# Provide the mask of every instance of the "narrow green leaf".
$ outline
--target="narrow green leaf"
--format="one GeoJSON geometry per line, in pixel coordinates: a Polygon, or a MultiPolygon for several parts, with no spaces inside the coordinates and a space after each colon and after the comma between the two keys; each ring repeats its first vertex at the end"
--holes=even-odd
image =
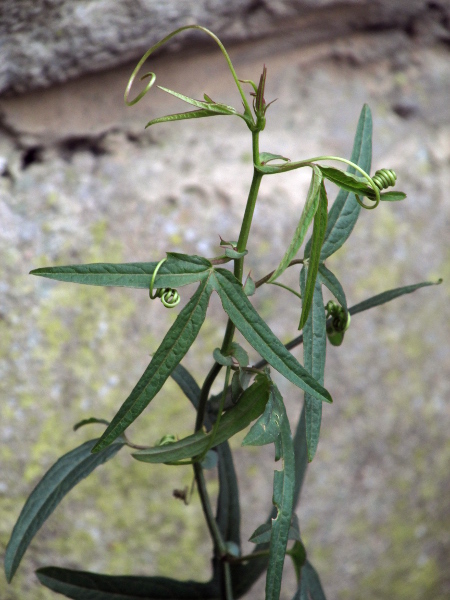
{"type": "MultiPolygon", "coordinates": [[[[272,526],[270,522],[266,522],[257,528],[250,537],[248,541],[259,544],[264,543],[270,542],[271,536],[272,526]]],[[[298,519],[297,515],[293,512],[291,521],[291,525],[289,529],[288,540],[299,540],[300,536],[298,519]]]]}
{"type": "Polygon", "coordinates": [[[201,390],[197,383],[193,377],[185,367],[180,364],[178,364],[175,368],[170,375],[178,385],[186,396],[191,402],[196,409],[198,406],[201,390]]]}
{"type": "Polygon", "coordinates": [[[112,458],[121,448],[125,444],[121,439],[107,449],[95,455],[90,454],[98,439],[94,439],[83,444],[60,458],[47,472],[29,496],[15,525],[5,553],[5,570],[7,581],[11,581],[27,548],[36,533],[69,491],[83,479],[87,477],[95,468],[112,458]]]}
{"type": "Polygon", "coordinates": [[[215,269],[214,287],[218,293],[225,311],[229,316],[231,320],[249,343],[269,364],[291,382],[320,400],[328,402],[332,402],[331,396],[302,366],[273,333],[256,311],[244,293],[241,283],[228,271],[224,269],[215,269]]]}
{"type": "Polygon", "coordinates": [[[237,113],[237,112],[233,107],[218,103],[210,102],[199,101],[174,91],[164,87],[158,85],[158,88],[167,93],[174,96],[183,101],[187,103],[202,109],[210,111],[217,114],[224,115],[233,115],[237,113]]]}
{"type": "MultiPolygon", "coordinates": [[[[321,253],[321,260],[323,261],[339,249],[347,239],[349,237],[359,215],[361,208],[353,194],[344,190],[340,190],[330,210],[325,238],[321,253]]],[[[370,108],[365,104],[361,112],[358,123],[351,157],[351,161],[359,166],[368,173],[370,172],[372,152],[372,118],[370,108]]],[[[348,174],[356,172],[351,166],[347,170],[348,174]]],[[[304,254],[307,255],[308,246],[304,254]]]]}
{"type": "Polygon", "coordinates": [[[402,192],[398,191],[400,192],[390,191],[392,192],[388,192],[380,193],[380,200],[383,201],[401,201],[405,199],[406,198],[406,194],[402,192]]]}
{"type": "MultiPolygon", "coordinates": [[[[282,463],[282,470],[274,472],[273,497],[273,502],[278,512],[276,518],[272,519],[272,529],[269,552],[269,560],[266,581],[266,600],[278,600],[280,595],[282,574],[293,508],[293,500],[295,476],[295,464],[293,443],[288,418],[284,409],[284,414],[280,424],[280,437],[279,442],[281,450],[282,463]]],[[[271,391],[277,399],[280,412],[284,407],[283,398],[274,384],[271,391]]]]}
{"type": "Polygon", "coordinates": [[[302,542],[298,538],[289,552],[288,553],[291,558],[293,562],[294,568],[296,573],[297,583],[299,583],[301,575],[301,570],[306,560],[306,551],[304,546],[302,542]]]}
{"type": "MultiPolygon", "coordinates": [[[[30,272],[30,274],[61,281],[98,286],[115,286],[148,289],[155,269],[158,263],[127,263],[123,264],[99,263],[39,268],[30,272]]],[[[159,269],[154,284],[154,288],[170,287],[174,288],[201,281],[207,277],[212,264],[205,258],[177,253],[167,253],[167,259],[159,269]]]]}
{"type": "MultiPolygon", "coordinates": [[[[303,342],[304,362],[305,368],[319,383],[324,384],[324,377],[326,350],[326,318],[323,301],[322,291],[320,282],[316,280],[312,301],[311,310],[303,330],[303,342]]],[[[321,423],[322,409],[322,403],[307,393],[305,393],[306,440],[307,444],[309,462],[311,462],[315,454],[319,439],[321,423]]],[[[307,284],[307,277],[305,277],[305,268],[301,270],[300,285],[302,293],[307,284]]]]}
{"type": "Polygon", "coordinates": [[[194,111],[189,111],[181,113],[177,113],[168,115],[150,120],[145,126],[145,130],[146,129],[155,124],[167,122],[174,122],[184,120],[194,119],[207,117],[220,116],[218,113],[213,112],[209,110],[196,110],[194,111]]]}
{"type": "Polygon", "coordinates": [[[300,331],[304,326],[311,308],[313,297],[319,266],[322,247],[327,226],[328,208],[328,201],[324,184],[322,180],[320,188],[319,206],[315,215],[311,245],[311,250],[308,267],[308,272],[305,289],[302,293],[302,311],[299,326],[300,331]]]}
{"type": "Polygon", "coordinates": [[[296,469],[296,477],[294,491],[294,507],[297,506],[299,500],[302,487],[308,464],[308,456],[306,438],[306,404],[304,403],[294,437],[294,449],[296,469]]]}
{"type": "Polygon", "coordinates": [[[73,427],[73,431],[77,431],[80,428],[86,425],[91,424],[103,424],[108,426],[109,425],[109,421],[99,418],[92,417],[90,418],[84,419],[76,423],[73,427]]]}
{"type": "Polygon", "coordinates": [[[218,455],[216,451],[214,450],[208,450],[205,456],[201,462],[201,465],[204,470],[209,470],[217,467],[218,461],[218,455]]]}
{"type": "Polygon", "coordinates": [[[256,380],[242,395],[238,403],[224,414],[221,419],[214,440],[211,446],[211,433],[206,433],[201,430],[179,441],[160,446],[138,451],[132,454],[134,458],[143,462],[154,463],[169,463],[191,458],[201,455],[208,448],[212,448],[224,442],[237,433],[248,426],[251,422],[262,414],[268,398],[269,386],[266,376],[258,376],[256,380]]]}
{"type": "Polygon", "coordinates": [[[217,600],[220,594],[217,584],[213,582],[180,581],[164,577],[122,576],[105,575],[83,571],[78,571],[54,567],[46,567],[36,571],[37,577],[42,584],[52,590],[74,600],[217,600]]]}
{"type": "Polygon", "coordinates": [[[383,304],[403,295],[411,293],[423,287],[438,285],[443,282],[441,278],[435,282],[430,281],[397,288],[392,289],[367,299],[355,305],[349,309],[350,314],[353,315],[383,304]]]}
{"type": "Polygon", "coordinates": [[[285,157],[281,155],[269,153],[267,152],[261,152],[259,156],[261,165],[264,165],[271,161],[276,160],[281,160],[286,162],[290,162],[290,159],[285,157]]]}
{"type": "Polygon", "coordinates": [[[251,445],[259,446],[275,442],[280,433],[281,422],[285,415],[284,407],[280,406],[278,399],[274,394],[270,394],[269,399],[267,403],[263,414],[253,425],[242,442],[242,446],[251,445]]]}
{"type": "MultiPolygon", "coordinates": [[[[276,512],[271,521],[258,528],[252,537],[256,535],[256,542],[266,542],[268,530],[270,527],[270,542],[268,568],[266,580],[266,600],[278,600],[280,592],[283,566],[288,539],[291,528],[295,479],[295,465],[294,448],[288,420],[282,397],[276,385],[274,384],[270,387],[269,408],[253,427],[253,433],[243,441],[247,445],[254,444],[258,445],[275,442],[276,452],[275,461],[282,457],[282,470],[274,472],[273,497],[273,502],[276,512]]],[[[295,535],[299,534],[297,525],[295,535]]]]}
{"type": "Polygon", "coordinates": [[[283,273],[297,253],[304,240],[305,236],[318,208],[320,196],[320,188],[322,180],[322,175],[320,169],[314,165],[312,169],[312,176],[310,185],[305,204],[297,227],[292,240],[278,267],[268,281],[269,283],[274,281],[283,273]]]}
{"type": "Polygon", "coordinates": [[[318,575],[316,571],[308,560],[306,560],[301,571],[301,582],[300,587],[295,595],[294,594],[293,600],[326,600],[326,598],[318,575]]]}
{"type": "Polygon", "coordinates": [[[328,289],[335,297],[341,305],[347,310],[347,305],[345,293],[340,283],[334,274],[322,263],[319,264],[318,275],[319,281],[325,285],[328,289]]]}
{"type": "Polygon", "coordinates": [[[205,318],[212,289],[207,278],[200,285],[188,303],[179,314],[176,320],[168,332],[154,355],[152,360],[130,395],[123,404],[93,450],[97,452],[107,446],[131,424],[141,413],[160,390],[171,373],[185,355],[196,338],[205,318]]]}
{"type": "Polygon", "coordinates": [[[319,168],[324,178],[325,178],[332,182],[344,190],[358,194],[370,193],[374,192],[366,179],[349,172],[345,172],[339,169],[333,167],[319,166],[319,168]]]}
{"type": "Polygon", "coordinates": [[[249,358],[248,354],[245,350],[240,344],[236,342],[232,342],[231,347],[231,354],[237,361],[241,367],[246,367],[249,363],[249,358]]]}
{"type": "Polygon", "coordinates": [[[219,455],[218,471],[219,481],[219,490],[217,504],[216,521],[224,540],[236,544],[239,550],[241,549],[240,526],[240,509],[238,484],[231,451],[228,443],[225,442],[216,447],[219,455]]]}

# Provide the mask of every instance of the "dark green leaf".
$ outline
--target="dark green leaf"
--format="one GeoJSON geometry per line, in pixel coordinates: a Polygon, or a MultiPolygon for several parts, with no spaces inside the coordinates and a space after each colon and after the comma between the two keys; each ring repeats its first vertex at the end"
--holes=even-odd
{"type": "Polygon", "coordinates": [[[76,431],[80,428],[86,425],[91,424],[103,424],[108,426],[109,425],[109,421],[99,418],[91,417],[93,418],[90,418],[84,419],[78,422],[73,426],[73,430],[76,431]]]}
{"type": "Polygon", "coordinates": [[[96,452],[107,446],[131,424],[141,413],[160,390],[171,373],[187,352],[194,341],[204,321],[212,289],[207,278],[200,285],[188,303],[179,314],[176,320],[168,332],[154,355],[152,360],[130,395],[116,414],[93,451],[96,452]]]}
{"type": "Polygon", "coordinates": [[[291,549],[288,553],[291,558],[293,562],[294,568],[296,573],[297,583],[300,581],[301,571],[302,568],[305,563],[306,559],[306,551],[304,546],[301,540],[297,539],[291,549]]]}
{"type": "Polygon", "coordinates": [[[405,199],[406,198],[406,194],[402,192],[398,191],[400,192],[390,191],[392,192],[388,192],[380,193],[380,200],[383,201],[400,201],[405,199]]]}
{"type": "Polygon", "coordinates": [[[177,113],[168,115],[150,120],[145,126],[145,129],[155,124],[167,122],[172,122],[184,120],[194,119],[207,117],[220,116],[220,113],[213,112],[209,110],[200,109],[200,110],[189,111],[181,113],[177,113]]]}
{"type": "Polygon", "coordinates": [[[8,582],[12,579],[28,546],[36,533],[68,492],[77,484],[91,473],[94,469],[114,456],[124,444],[121,439],[107,449],[95,455],[90,454],[98,439],[94,439],[83,444],[60,458],[47,472],[29,496],[14,527],[5,555],[5,571],[8,582]]]}
{"type": "Polygon", "coordinates": [[[218,293],[225,311],[229,316],[231,320],[249,343],[272,367],[278,371],[287,379],[320,400],[332,402],[330,393],[317,383],[284,346],[254,309],[243,291],[242,286],[230,272],[224,269],[215,269],[215,279],[214,286],[218,293]]]}
{"type": "MultiPolygon", "coordinates": [[[[353,194],[344,190],[340,190],[330,210],[325,238],[321,253],[321,260],[323,261],[339,249],[350,235],[358,217],[361,208],[353,194]]],[[[359,166],[368,173],[370,172],[372,149],[372,118],[370,108],[365,104],[360,115],[357,128],[351,157],[351,161],[359,166]]],[[[356,172],[351,166],[347,170],[348,174],[356,172]]],[[[305,251],[305,255],[309,256],[308,247],[305,251]]]]}
{"type": "Polygon", "coordinates": [[[319,281],[321,281],[335,297],[341,305],[347,310],[347,305],[345,293],[340,283],[334,274],[321,262],[319,265],[318,275],[319,281]]]}
{"type": "Polygon", "coordinates": [[[368,184],[368,180],[360,176],[358,176],[352,173],[347,173],[339,169],[333,167],[319,166],[322,173],[323,177],[334,183],[342,189],[358,194],[364,194],[364,192],[372,193],[373,191],[372,187],[368,184]]]}
{"type": "Polygon", "coordinates": [[[179,386],[186,396],[191,402],[196,409],[197,409],[201,391],[200,388],[188,370],[179,363],[175,368],[170,375],[179,386]]]}
{"type": "Polygon", "coordinates": [[[216,522],[224,540],[236,544],[239,550],[241,546],[240,531],[240,508],[238,484],[232,456],[228,443],[224,443],[217,446],[217,450],[219,457],[218,469],[219,483],[219,490],[217,504],[216,522]]]}
{"type": "Polygon", "coordinates": [[[206,449],[215,447],[227,440],[238,432],[247,427],[251,422],[262,414],[268,398],[269,386],[266,376],[258,376],[256,380],[242,395],[237,405],[225,413],[222,417],[213,442],[211,446],[211,433],[206,433],[201,430],[179,441],[161,446],[156,446],[152,448],[138,451],[132,454],[134,458],[143,462],[154,463],[169,463],[191,458],[201,455],[206,449]]]}
{"type": "Polygon", "coordinates": [[[77,571],[55,567],[48,567],[37,570],[36,574],[41,583],[50,589],[74,600],[217,600],[220,593],[215,583],[211,582],[180,581],[163,577],[121,576],[113,576],[81,571],[77,571]]]}
{"type": "Polygon", "coordinates": [[[299,326],[299,330],[303,328],[305,324],[311,308],[313,297],[320,261],[321,250],[327,226],[328,206],[328,201],[324,184],[322,180],[320,188],[320,195],[318,208],[314,218],[313,234],[311,240],[311,251],[309,261],[307,278],[305,288],[302,292],[302,309],[299,326]]]}
{"type": "Polygon", "coordinates": [[[208,450],[203,460],[201,461],[201,465],[204,470],[208,470],[212,469],[216,467],[218,463],[218,455],[216,451],[212,450],[208,450]]]}
{"type": "MultiPolygon", "coordinates": [[[[325,359],[326,353],[326,318],[320,281],[316,281],[312,302],[311,309],[303,330],[303,347],[305,368],[319,383],[323,384],[324,380],[325,359]]],[[[308,453],[308,460],[311,462],[316,451],[319,439],[322,411],[322,403],[307,393],[305,393],[306,421],[306,437],[308,453]]],[[[306,285],[305,267],[301,270],[300,285],[303,295],[303,290],[306,285]]]]}
{"type": "Polygon", "coordinates": [[[297,506],[308,464],[308,458],[306,438],[306,405],[304,402],[294,438],[294,449],[296,469],[296,477],[294,491],[294,507],[297,506]]]}
{"type": "MultiPolygon", "coordinates": [[[[242,446],[251,445],[259,446],[275,442],[280,433],[281,422],[285,415],[284,406],[280,406],[280,403],[274,394],[270,394],[269,399],[266,405],[264,412],[258,420],[253,425],[242,442],[242,446]]],[[[258,541],[254,543],[260,543],[258,541]]]]}
{"type": "Polygon", "coordinates": [[[322,180],[320,168],[314,165],[312,169],[312,176],[310,185],[305,204],[297,227],[292,240],[288,248],[279,265],[268,281],[269,283],[274,281],[283,273],[297,253],[304,240],[306,234],[310,225],[313,220],[319,206],[320,192],[320,188],[322,180]]]}
{"type": "Polygon", "coordinates": [[[278,159],[283,161],[288,162],[291,160],[281,155],[265,152],[261,152],[259,156],[261,165],[264,165],[269,162],[274,160],[278,160],[278,159]]]}
{"type": "Polygon", "coordinates": [[[365,300],[355,305],[349,309],[350,314],[353,315],[383,304],[403,295],[411,293],[420,288],[435,285],[442,283],[442,279],[437,280],[439,281],[433,282],[429,281],[402,287],[396,288],[389,290],[365,300]]]}
{"type": "MultiPolygon", "coordinates": [[[[282,574],[293,508],[293,500],[295,476],[295,464],[293,443],[288,418],[285,412],[280,424],[280,435],[279,442],[283,461],[282,470],[274,472],[273,496],[273,502],[278,512],[276,518],[272,518],[272,529],[269,552],[269,560],[266,581],[266,600],[278,600],[281,587],[282,574]]],[[[277,387],[273,385],[271,391],[276,398],[279,405],[278,410],[281,411],[284,404],[277,387]]]]}
{"type": "Polygon", "coordinates": [[[326,600],[325,596],[319,577],[317,573],[308,560],[306,560],[301,571],[301,582],[300,587],[292,600],[326,600]]]}
{"type": "Polygon", "coordinates": [[[236,342],[231,343],[231,353],[234,357],[241,367],[246,367],[249,363],[249,358],[248,354],[242,346],[236,342]]]}
{"type": "MultiPolygon", "coordinates": [[[[270,522],[266,522],[257,528],[250,537],[248,541],[258,544],[270,542],[271,536],[272,526],[270,522]]],[[[289,529],[288,540],[299,540],[300,536],[298,519],[297,515],[293,513],[291,521],[291,525],[289,529]]]]}
{"type": "MultiPolygon", "coordinates": [[[[100,263],[39,268],[31,271],[31,274],[61,281],[98,286],[116,286],[148,289],[155,269],[158,263],[128,263],[122,264],[100,263]]],[[[174,288],[200,281],[206,278],[212,265],[207,259],[197,256],[192,256],[176,253],[167,253],[167,259],[159,268],[154,284],[154,288],[170,287],[174,288]]]]}

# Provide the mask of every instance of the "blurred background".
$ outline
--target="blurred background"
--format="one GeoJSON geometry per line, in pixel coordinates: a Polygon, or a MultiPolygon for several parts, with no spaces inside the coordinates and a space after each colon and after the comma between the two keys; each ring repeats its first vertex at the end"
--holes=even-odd
{"type": "MultiPolygon", "coordinates": [[[[366,101],[373,111],[374,127],[372,171],[389,167],[398,173],[398,188],[409,194],[406,201],[363,212],[348,243],[327,262],[343,284],[350,305],[389,288],[444,277],[444,282],[354,317],[341,347],[328,349],[325,383],[335,402],[325,407],[319,450],[308,471],[298,513],[308,554],[320,575],[329,600],[444,599],[450,595],[449,353],[450,77],[450,3],[446,0],[376,0],[193,0],[2,1],[0,8],[0,329],[0,464],[0,556],[28,494],[59,456],[102,432],[97,424],[72,432],[73,423],[90,416],[111,419],[142,373],[179,310],[169,311],[143,291],[58,284],[28,276],[30,269],[61,263],[159,261],[167,250],[217,256],[219,237],[236,240],[252,174],[251,137],[243,121],[226,117],[143,127],[150,119],[187,108],[155,88],[136,107],[124,107],[123,92],[134,65],[147,48],[176,27],[197,22],[212,29],[226,44],[240,78],[258,80],[264,63],[267,67],[266,100],[279,99],[269,110],[260,149],[298,160],[322,154],[350,156],[359,112],[366,101]]],[[[175,575],[180,578],[209,578],[211,545],[196,495],[187,508],[171,492],[191,483],[191,470],[136,463],[125,450],[75,488],[36,535],[11,586],[0,573],[1,600],[48,600],[56,596],[38,583],[33,570],[47,564],[117,574],[175,575]]],[[[296,226],[309,185],[307,169],[263,179],[245,266],[257,280],[277,265],[296,226]]],[[[178,38],[149,62],[159,84],[199,99],[205,92],[215,100],[241,107],[221,52],[208,37],[194,31],[178,38]]],[[[246,540],[271,508],[273,449],[240,448],[241,435],[232,440],[241,486],[244,551],[252,551],[246,540]]],[[[132,441],[151,445],[167,432],[183,436],[191,431],[196,416],[174,383],[169,382],[129,431],[132,441]]],[[[299,306],[285,290],[265,285],[251,301],[284,343],[296,336],[299,306]]],[[[213,297],[199,343],[182,362],[201,382],[226,326],[217,298],[213,297]]],[[[291,417],[297,418],[303,400],[297,389],[281,384],[291,417]]],[[[291,599],[296,584],[293,570],[287,562],[282,599],[291,599]]],[[[291,268],[282,281],[298,286],[298,272],[291,268]]],[[[263,598],[263,579],[245,597],[263,598]]],[[[218,488],[213,470],[208,474],[213,498],[218,488]]],[[[182,288],[182,303],[188,300],[193,290],[182,288]]]]}

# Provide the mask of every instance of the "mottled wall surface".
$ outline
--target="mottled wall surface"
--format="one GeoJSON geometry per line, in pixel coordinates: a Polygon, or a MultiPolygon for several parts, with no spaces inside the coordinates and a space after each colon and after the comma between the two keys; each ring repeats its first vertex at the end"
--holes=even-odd
{"type": "MultiPolygon", "coordinates": [[[[240,77],[258,79],[263,63],[268,66],[267,99],[279,97],[268,113],[268,125],[261,137],[261,149],[298,159],[325,154],[349,156],[360,107],[368,101],[374,115],[374,169],[385,167],[396,169],[400,188],[409,194],[405,202],[362,212],[350,242],[328,262],[345,287],[350,305],[387,288],[443,277],[445,282],[355,317],[342,347],[328,349],[326,383],[336,402],[324,408],[323,432],[317,455],[309,470],[298,514],[309,555],[321,575],[328,598],[343,600],[390,598],[445,600],[449,592],[449,346],[449,256],[450,64],[446,45],[425,46],[401,31],[361,34],[304,47],[292,33],[234,47],[231,54],[240,77]]],[[[184,109],[155,89],[135,108],[123,108],[123,90],[132,66],[81,78],[60,86],[0,100],[3,127],[0,140],[1,396],[0,553],[4,548],[24,500],[43,473],[62,453],[101,433],[96,424],[72,433],[72,424],[88,416],[111,418],[143,371],[175,314],[139,290],[91,288],[34,279],[26,274],[33,268],[51,264],[158,260],[168,250],[212,256],[218,253],[218,237],[236,239],[251,176],[251,141],[244,123],[227,117],[156,126],[144,132],[143,124],[164,112],[184,109]]],[[[50,564],[112,573],[175,574],[181,578],[208,577],[210,544],[197,498],[187,508],[172,497],[172,490],[190,483],[190,471],[136,463],[125,450],[67,497],[33,542],[11,587],[0,574],[0,597],[7,600],[55,598],[35,581],[34,568],[50,564]]],[[[257,279],[275,267],[293,231],[307,192],[309,173],[303,170],[264,179],[252,229],[247,265],[257,279]]],[[[239,108],[239,101],[220,53],[209,46],[201,56],[196,48],[153,61],[160,84],[198,98],[204,93],[239,108]]],[[[243,539],[252,533],[271,505],[272,450],[241,449],[235,440],[243,506],[243,539]]],[[[174,384],[168,384],[130,431],[130,437],[138,443],[151,443],[168,433],[189,434],[195,416],[174,384]]],[[[283,289],[263,287],[252,301],[284,342],[295,336],[299,307],[283,289]]],[[[216,297],[208,309],[220,322],[205,321],[199,348],[190,350],[184,362],[200,382],[226,326],[216,297]]],[[[299,414],[302,397],[288,385],[282,387],[292,417],[299,414]]],[[[283,599],[292,598],[295,577],[289,564],[283,599]]],[[[264,586],[260,582],[247,598],[262,598],[264,586]]],[[[297,286],[296,273],[286,273],[285,281],[297,286]]],[[[193,292],[183,288],[183,303],[193,292]]]]}

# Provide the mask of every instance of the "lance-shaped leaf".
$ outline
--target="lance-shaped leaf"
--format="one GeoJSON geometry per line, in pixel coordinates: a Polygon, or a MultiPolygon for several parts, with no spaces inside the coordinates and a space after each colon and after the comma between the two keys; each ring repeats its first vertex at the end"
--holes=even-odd
{"type": "Polygon", "coordinates": [[[249,301],[243,290],[241,283],[228,271],[224,269],[215,269],[213,285],[218,293],[225,311],[236,327],[253,348],[275,369],[291,382],[320,400],[328,402],[333,402],[329,392],[312,377],[278,339],[259,315],[249,301]]]}
{"type": "Polygon", "coordinates": [[[135,452],[131,455],[139,461],[151,463],[169,463],[199,456],[207,449],[215,447],[224,442],[237,433],[248,426],[252,421],[261,415],[267,402],[269,390],[269,384],[266,376],[257,376],[255,382],[244,392],[235,406],[224,414],[221,419],[213,441],[211,444],[211,432],[207,433],[201,430],[179,441],[135,452]]]}
{"type": "Polygon", "coordinates": [[[238,115],[237,111],[232,107],[227,105],[213,102],[203,101],[199,101],[169,89],[161,86],[156,86],[167,93],[174,96],[183,101],[199,108],[205,110],[221,115],[238,115]]]}
{"type": "Polygon", "coordinates": [[[403,295],[411,293],[423,287],[438,285],[443,282],[441,278],[438,281],[434,282],[429,281],[402,287],[392,289],[379,294],[365,300],[355,305],[349,309],[349,313],[353,315],[383,304],[403,295]]]}
{"type": "Polygon", "coordinates": [[[259,156],[261,165],[264,165],[274,160],[281,160],[285,162],[290,162],[290,159],[281,155],[269,153],[267,152],[261,152],[259,156]]]}
{"type": "MultiPolygon", "coordinates": [[[[39,268],[31,271],[31,274],[60,281],[99,286],[115,286],[148,289],[155,269],[158,263],[153,262],[149,263],[126,263],[122,264],[106,263],[99,263],[39,268]]],[[[177,253],[167,253],[167,259],[159,268],[154,284],[154,288],[172,287],[174,288],[204,280],[208,275],[212,264],[205,258],[177,253]]]]}
{"type": "Polygon", "coordinates": [[[292,240],[288,248],[279,265],[270,278],[269,283],[275,281],[285,270],[289,265],[290,261],[294,258],[303,242],[308,229],[314,218],[319,204],[320,192],[320,188],[322,180],[322,175],[320,170],[315,164],[312,169],[312,177],[306,201],[297,227],[292,240]]]}
{"type": "Polygon", "coordinates": [[[216,582],[180,581],[164,577],[122,576],[116,576],[100,574],[83,571],[78,571],[55,567],[46,567],[36,571],[37,577],[42,584],[54,591],[74,600],[218,600],[220,593],[216,582]]]}
{"type": "Polygon", "coordinates": [[[127,428],[141,413],[160,390],[171,373],[185,355],[196,338],[205,318],[210,296],[212,291],[209,280],[205,279],[187,304],[180,313],[158,348],[145,372],[119,410],[93,450],[97,452],[107,446],[127,428]]]}
{"type": "Polygon", "coordinates": [[[392,192],[388,192],[380,193],[380,200],[383,201],[390,201],[388,202],[397,201],[401,201],[405,199],[407,195],[403,192],[390,191],[392,192]]]}
{"type": "MultiPolygon", "coordinates": [[[[270,542],[271,536],[272,526],[271,522],[266,522],[258,527],[249,538],[250,542],[259,544],[264,543],[270,542]]],[[[292,515],[290,529],[289,528],[288,540],[300,540],[299,522],[297,516],[294,512],[292,515]]]]}
{"type": "Polygon", "coordinates": [[[320,262],[318,272],[318,278],[320,282],[324,284],[335,297],[341,305],[347,310],[347,303],[345,293],[339,281],[333,273],[322,263],[320,262]]]}
{"type": "MultiPolygon", "coordinates": [[[[345,190],[340,190],[330,210],[326,234],[321,253],[321,260],[323,261],[339,249],[350,235],[358,217],[361,208],[353,194],[345,190]]],[[[372,152],[372,118],[370,108],[365,104],[361,112],[358,123],[351,157],[351,161],[359,166],[368,173],[370,172],[372,152]]],[[[354,169],[350,166],[347,170],[348,173],[354,173],[354,169]]],[[[308,244],[305,250],[305,255],[309,255],[308,244]]]]}
{"type": "Polygon", "coordinates": [[[295,477],[295,464],[293,443],[288,419],[282,397],[278,390],[277,386],[273,384],[270,390],[270,406],[268,402],[268,414],[263,416],[254,425],[244,440],[242,445],[271,443],[275,441],[276,453],[276,460],[282,457],[282,470],[274,471],[273,496],[273,503],[277,510],[277,514],[271,521],[271,530],[268,567],[266,579],[266,600],[278,600],[281,588],[282,572],[291,523],[293,504],[295,477]],[[274,438],[274,429],[278,429],[278,436],[274,438]],[[272,427],[267,427],[270,422],[272,427]]]}
{"type": "Polygon", "coordinates": [[[150,120],[145,126],[145,129],[155,124],[167,122],[171,122],[185,120],[216,116],[220,116],[221,114],[204,109],[189,111],[181,113],[177,113],[168,115],[150,120]]]}
{"type": "Polygon", "coordinates": [[[199,407],[198,406],[201,390],[194,378],[184,366],[179,363],[175,368],[170,375],[178,385],[186,396],[190,401],[195,408],[199,407]]]}
{"type": "MultiPolygon", "coordinates": [[[[305,369],[323,385],[324,379],[325,360],[326,350],[326,318],[323,301],[321,283],[316,280],[311,309],[303,330],[303,341],[304,361],[305,369]]],[[[305,393],[305,399],[306,437],[308,453],[308,461],[312,461],[316,451],[319,439],[322,413],[322,403],[307,393],[305,393]]],[[[307,284],[307,277],[305,277],[305,268],[303,268],[300,277],[300,284],[302,291],[307,284]]]]}
{"type": "Polygon", "coordinates": [[[296,469],[296,475],[294,491],[294,507],[297,506],[299,500],[302,487],[308,464],[308,456],[306,438],[306,406],[304,402],[294,438],[294,449],[296,469]]]}
{"type": "Polygon", "coordinates": [[[311,240],[311,249],[308,267],[308,271],[305,288],[302,292],[302,309],[299,326],[299,330],[303,328],[305,324],[312,305],[313,297],[320,261],[321,251],[327,225],[328,207],[328,200],[324,184],[322,180],[320,187],[319,204],[314,220],[313,232],[311,240]]]}
{"type": "Polygon", "coordinates": [[[240,509],[238,484],[231,451],[228,443],[222,443],[217,448],[219,459],[218,467],[219,485],[219,490],[217,503],[216,522],[224,540],[235,544],[239,550],[241,546],[240,531],[240,509]]]}
{"type": "Polygon", "coordinates": [[[316,571],[308,560],[306,560],[301,570],[301,579],[300,586],[293,598],[293,600],[326,600],[326,598],[318,575],[316,571]]]}
{"type": "Polygon", "coordinates": [[[94,469],[114,456],[124,444],[121,439],[107,449],[95,455],[90,454],[98,439],[94,439],[83,444],[60,458],[47,472],[29,496],[14,527],[5,555],[5,571],[8,582],[12,579],[28,546],[36,533],[69,491],[84,478],[88,476],[94,469]]]}
{"type": "Polygon", "coordinates": [[[373,193],[373,189],[365,178],[356,175],[352,173],[347,173],[337,168],[321,166],[319,167],[323,177],[336,184],[341,189],[362,195],[369,193],[369,194],[373,193]]]}

